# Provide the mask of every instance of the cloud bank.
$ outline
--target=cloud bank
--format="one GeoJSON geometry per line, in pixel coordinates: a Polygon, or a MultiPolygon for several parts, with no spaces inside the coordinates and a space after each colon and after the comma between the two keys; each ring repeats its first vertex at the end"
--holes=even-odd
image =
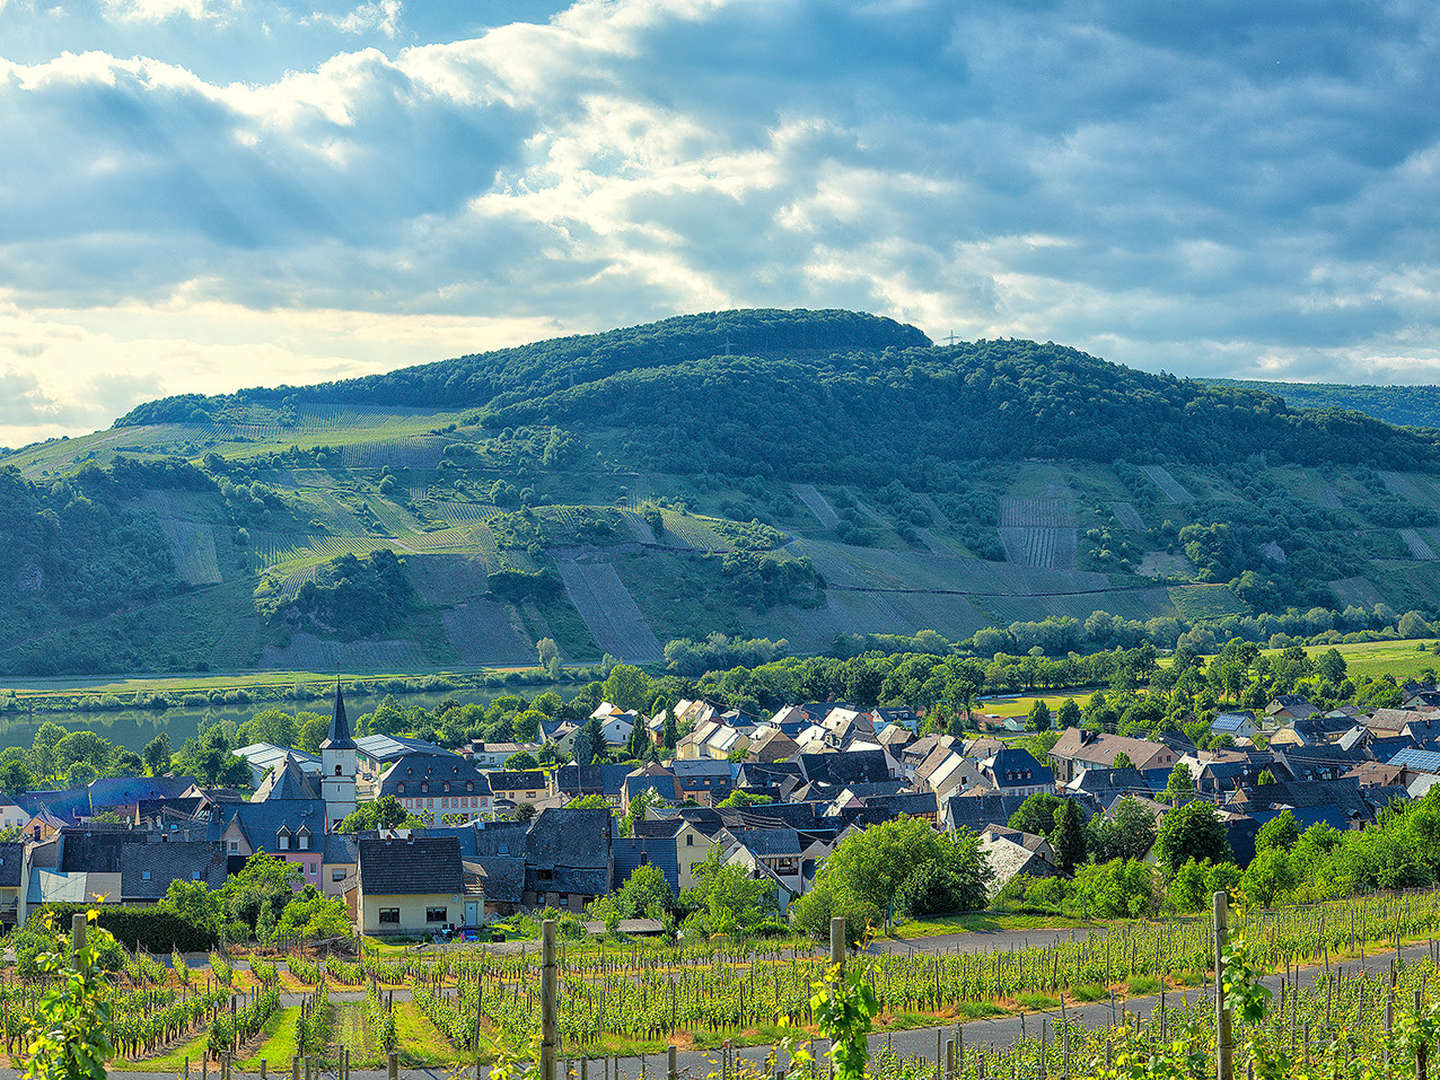
{"type": "Polygon", "coordinates": [[[244,0],[108,0],[75,9],[12,1],[0,7],[0,145],[11,149],[0,187],[0,444],[100,426],[143,397],[370,371],[532,338],[732,305],[857,307],[914,322],[935,337],[1024,336],[1063,341],[1128,364],[1188,374],[1406,382],[1440,380],[1436,200],[1440,8],[1407,0],[1308,5],[1199,2],[1177,9],[1124,0],[976,5],[806,0],[585,0],[554,11],[543,4],[408,8],[393,0],[321,8],[244,0]]]}

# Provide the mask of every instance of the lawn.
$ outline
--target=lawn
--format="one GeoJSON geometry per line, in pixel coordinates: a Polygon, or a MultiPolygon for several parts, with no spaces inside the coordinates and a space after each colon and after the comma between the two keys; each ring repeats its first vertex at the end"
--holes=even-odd
{"type": "Polygon", "coordinates": [[[288,1072],[294,1057],[298,1051],[298,1029],[299,1007],[288,1007],[277,1010],[269,1019],[261,1032],[265,1040],[254,1054],[238,1063],[243,1071],[258,1071],[261,1060],[265,1061],[269,1070],[276,1072],[288,1072]]]}
{"type": "Polygon", "coordinates": [[[1077,705],[1083,708],[1089,700],[1089,691],[1077,690],[1066,693],[997,698],[988,698],[976,705],[975,712],[1003,718],[1027,715],[1036,700],[1043,700],[1054,716],[1066,699],[1074,699],[1077,705]]]}
{"type": "Polygon", "coordinates": [[[893,939],[920,938],[962,932],[991,932],[1015,930],[1066,929],[1099,925],[1095,921],[1062,915],[1027,912],[999,912],[985,911],[923,919],[897,921],[889,937],[893,939]]]}
{"type": "Polygon", "coordinates": [[[201,1061],[206,1052],[209,1036],[208,1031],[202,1031],[199,1035],[181,1042],[160,1056],[132,1062],[123,1061],[123,1071],[137,1071],[163,1073],[174,1075],[186,1074],[186,1061],[198,1077],[201,1061]]]}

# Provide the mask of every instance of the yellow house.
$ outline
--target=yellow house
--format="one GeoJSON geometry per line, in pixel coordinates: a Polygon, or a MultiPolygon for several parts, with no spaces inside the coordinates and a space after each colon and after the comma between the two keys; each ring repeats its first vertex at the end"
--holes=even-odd
{"type": "Polygon", "coordinates": [[[422,935],[438,931],[449,924],[462,925],[466,922],[465,904],[466,894],[459,842],[455,836],[358,840],[358,869],[344,896],[357,925],[364,934],[422,935]]]}

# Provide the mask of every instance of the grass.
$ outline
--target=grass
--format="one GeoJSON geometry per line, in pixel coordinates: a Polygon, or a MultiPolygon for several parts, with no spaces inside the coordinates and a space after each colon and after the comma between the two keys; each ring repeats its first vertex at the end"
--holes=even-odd
{"type": "Polygon", "coordinates": [[[407,1001],[395,1005],[395,1015],[397,1039],[400,1049],[400,1065],[407,1067],[432,1067],[456,1061],[461,1055],[449,1041],[413,1003],[407,1001]]]}
{"type": "Polygon", "coordinates": [[[185,1072],[187,1058],[192,1068],[198,1072],[199,1064],[206,1052],[209,1037],[208,1030],[192,1038],[180,1043],[159,1056],[132,1062],[127,1061],[120,1063],[123,1067],[123,1071],[137,1071],[163,1073],[179,1075],[185,1072]]]}
{"type": "Polygon", "coordinates": [[[1128,994],[1132,996],[1142,996],[1157,993],[1160,989],[1160,980],[1154,976],[1140,975],[1133,975],[1127,980],[1128,994]]]}
{"type": "Polygon", "coordinates": [[[1038,1012],[1051,1010],[1059,1007],[1060,999],[1038,992],[1030,992],[1017,995],[1016,1001],[1026,1011],[1038,1012]]]}
{"type": "Polygon", "coordinates": [[[993,932],[1010,930],[1063,929],[1094,926],[1095,922],[1064,915],[1052,914],[997,912],[986,911],[926,919],[897,921],[888,937],[898,939],[917,938],[962,932],[993,932]]]}
{"type": "Polygon", "coordinates": [[[1085,1003],[1090,1003],[1108,998],[1110,994],[1109,988],[1097,983],[1083,984],[1073,987],[1070,992],[1072,997],[1076,1000],[1085,1003]]]}
{"type": "Polygon", "coordinates": [[[269,1019],[262,1030],[264,1041],[255,1053],[240,1062],[240,1067],[247,1071],[258,1070],[261,1060],[265,1061],[269,1070],[280,1072],[288,1070],[294,1057],[298,1052],[298,1031],[299,1007],[288,1007],[277,1010],[269,1019]]]}
{"type": "Polygon", "coordinates": [[[1036,700],[1044,701],[1054,716],[1065,700],[1073,698],[1078,706],[1083,707],[1088,703],[1089,694],[1082,691],[1059,694],[1022,696],[1011,698],[991,698],[976,706],[976,712],[1003,718],[1026,716],[1036,700]]]}

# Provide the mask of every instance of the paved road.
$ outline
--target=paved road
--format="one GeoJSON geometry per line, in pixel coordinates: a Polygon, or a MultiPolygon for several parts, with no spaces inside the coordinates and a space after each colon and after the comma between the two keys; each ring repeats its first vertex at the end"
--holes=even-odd
{"type": "MultiPolygon", "coordinates": [[[[1059,1010],[996,1017],[966,1023],[872,1035],[868,1040],[872,1056],[878,1055],[887,1045],[901,1057],[935,1061],[938,1034],[942,1040],[954,1038],[958,1029],[965,1046],[1004,1048],[1038,1031],[1043,1022],[1053,1025],[1062,1018],[1059,1010]]],[[[1117,1002],[1113,1010],[1109,1001],[1065,1009],[1065,1018],[1092,1028],[1111,1025],[1122,1012],[1147,1019],[1160,1002],[1159,994],[1117,1002]]],[[[664,1054],[614,1059],[608,1069],[600,1060],[588,1062],[585,1080],[637,1080],[642,1077],[663,1078],[667,1064],[664,1054]]],[[[682,1051],[677,1054],[677,1067],[686,1080],[702,1080],[719,1069],[719,1051],[682,1051]]],[[[1054,942],[1057,931],[1007,931],[985,936],[994,945],[1003,940],[1007,950],[1014,935],[1029,934],[1036,945],[1054,942]]],[[[454,1080],[451,1069],[400,1069],[401,1080],[454,1080]]],[[[734,1058],[760,1067],[774,1050],[771,1046],[736,1048],[734,1058]]],[[[1367,953],[1362,967],[1370,973],[1384,973],[1396,952],[1367,953]]],[[[1166,1005],[1175,1006],[1201,1000],[1205,992],[1197,988],[1166,993],[1166,1005]]],[[[111,1070],[110,1080],[153,1080],[159,1073],[134,1070],[111,1070]]],[[[1300,968],[1295,978],[1303,989],[1315,983],[1324,969],[1316,966],[1300,968]]],[[[1399,955],[1408,960],[1422,959],[1429,953],[1429,945],[1404,946],[1399,955]]],[[[384,1070],[354,1070],[351,1080],[388,1080],[384,1070]]],[[[1283,976],[1273,974],[1262,981],[1273,991],[1277,991],[1283,976]]],[[[335,1000],[355,1000],[363,995],[348,991],[331,994],[335,1000]]],[[[0,1068],[0,1080],[18,1080],[18,1072],[0,1068]]],[[[1349,973],[1360,969],[1362,962],[1354,959],[1340,966],[1349,973]]],[[[580,1080],[582,1063],[573,1061],[573,1075],[580,1080]]],[[[827,1044],[817,1040],[814,1052],[822,1056],[827,1044]]],[[[912,942],[887,943],[905,945],[935,939],[916,939],[912,942]]],[[[328,1080],[334,1076],[333,1070],[322,1075],[328,1080]]],[[[198,1080],[198,1064],[192,1072],[198,1080]]],[[[1072,931],[1058,932],[1065,938],[1072,931]]]]}

